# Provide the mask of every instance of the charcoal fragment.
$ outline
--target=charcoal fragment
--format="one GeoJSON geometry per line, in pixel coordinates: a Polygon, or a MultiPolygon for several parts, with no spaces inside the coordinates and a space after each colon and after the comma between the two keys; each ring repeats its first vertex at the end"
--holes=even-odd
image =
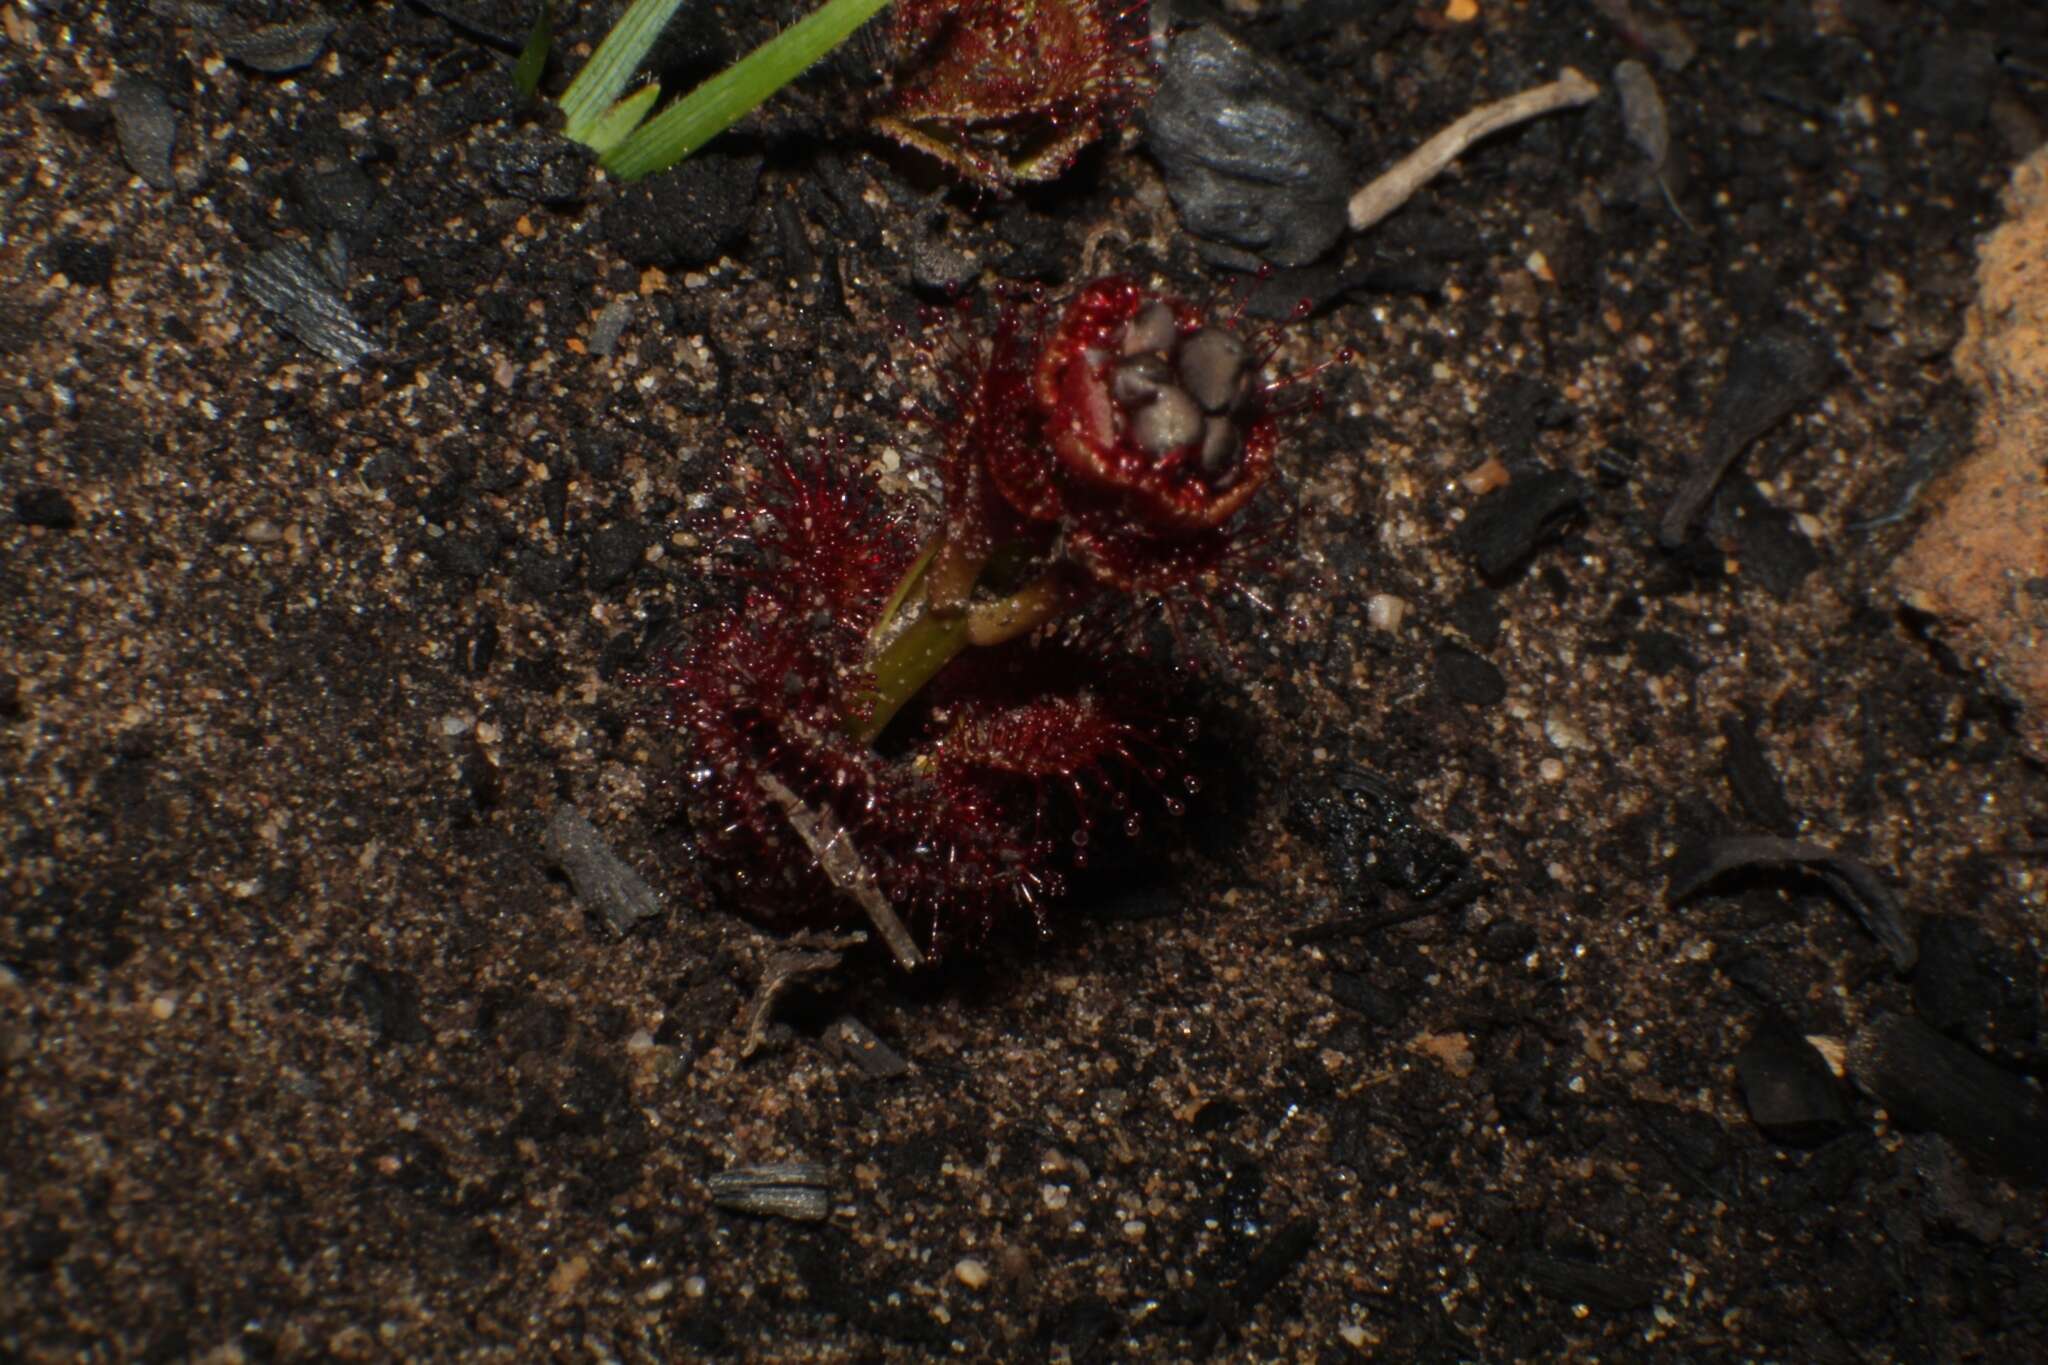
{"type": "Polygon", "coordinates": [[[21,524],[57,531],[68,531],[76,528],[79,519],[70,500],[58,489],[47,487],[35,487],[18,492],[14,500],[14,513],[21,524]]]}
{"type": "Polygon", "coordinates": [[[1319,1230],[1318,1222],[1312,1217],[1297,1217],[1284,1224],[1262,1243],[1231,1287],[1241,1311],[1249,1311],[1286,1278],[1313,1247],[1319,1230]]]}
{"type": "Polygon", "coordinates": [[[1507,694],[1506,680],[1497,667],[1476,653],[1457,645],[1445,642],[1438,645],[1435,655],[1435,676],[1438,688],[1453,701],[1474,707],[1492,707],[1504,700],[1507,694]]]}
{"type": "Polygon", "coordinates": [[[175,187],[171,159],[179,122],[162,88],[141,78],[126,77],[115,86],[111,99],[116,132],[123,157],[130,168],[154,189],[167,190],[175,187]]]}
{"type": "Polygon", "coordinates": [[[2000,944],[1974,922],[1959,917],[1937,916],[1925,920],[1920,931],[1920,957],[1912,980],[1915,1011],[1933,1027],[1987,1053],[2003,1053],[2026,1064],[2041,1059],[2042,1002],[2037,968],[2000,944]]]}
{"type": "Polygon", "coordinates": [[[1629,640],[1630,650],[1638,666],[1651,675],[1661,677],[1680,671],[1697,674],[1703,666],[1680,637],[1670,632],[1656,629],[1645,629],[1635,633],[1629,640]]]}
{"type": "Polygon", "coordinates": [[[1501,634],[1502,622],[1496,593],[1486,588],[1476,586],[1467,590],[1452,602],[1445,615],[1446,622],[1459,633],[1478,651],[1491,650],[1497,643],[1501,634]]]}
{"type": "Polygon", "coordinates": [[[623,934],[642,920],[659,913],[662,899],[629,864],[619,857],[579,810],[567,804],[556,807],[546,830],[546,852],[569,878],[579,900],[605,917],[615,930],[623,934]]]}
{"type": "Polygon", "coordinates": [[[358,363],[373,347],[373,342],[302,247],[287,243],[262,252],[246,263],[239,274],[240,284],[259,305],[271,314],[277,327],[346,369],[358,363]]]}
{"type": "Polygon", "coordinates": [[[325,170],[305,170],[294,178],[293,191],[302,217],[308,226],[316,230],[360,234],[369,229],[380,215],[382,194],[373,179],[359,167],[352,164],[325,170]]]}
{"type": "Polygon", "coordinates": [[[1856,1035],[1848,1050],[1848,1067],[1856,1083],[1905,1127],[1940,1133],[1976,1162],[2013,1180],[2048,1185],[2048,1100],[2027,1082],[1910,1016],[1888,1015],[1875,1020],[1856,1035]]]}
{"type": "Polygon", "coordinates": [[[1500,581],[1522,565],[1584,504],[1588,491],[1583,481],[1567,471],[1545,470],[1539,473],[1515,478],[1480,499],[1459,535],[1465,552],[1489,581],[1500,581]]]}
{"type": "Polygon", "coordinates": [[[481,676],[487,673],[496,655],[500,638],[497,624],[488,616],[484,616],[475,630],[464,639],[460,648],[464,671],[471,676],[481,676]]]}
{"type": "Polygon", "coordinates": [[[1841,1133],[1851,1117],[1840,1085],[1818,1051],[1807,1040],[1767,1027],[1753,1036],[1736,1057],[1736,1070],[1747,1107],[1759,1128],[1776,1140],[1794,1146],[1816,1146],[1841,1133]]]}
{"type": "Polygon", "coordinates": [[[421,1017],[417,983],[409,973],[397,968],[380,969],[360,960],[351,967],[343,987],[344,998],[362,1013],[364,1020],[381,1041],[402,1044],[414,1044],[428,1040],[430,1034],[421,1017]]]}
{"type": "Polygon", "coordinates": [[[1656,1297],[1657,1283],[1645,1277],[1597,1264],[1537,1253],[1522,1256],[1516,1264],[1520,1277],[1540,1295],[1559,1301],[1612,1312],[1623,1312],[1647,1307],[1656,1297]]]}
{"type": "Polygon", "coordinates": [[[1921,1180],[1921,1214],[1929,1223],[1946,1230],[1951,1229],[1986,1245],[1996,1243],[2005,1231],[2005,1222],[1998,1211],[1979,1201],[1972,1190],[1968,1172],[1953,1145],[1939,1135],[1928,1134],[1909,1137],[1904,1145],[1914,1173],[1921,1180]]]}
{"type": "Polygon", "coordinates": [[[1982,127],[1988,116],[1992,98],[1998,87],[1998,43],[1992,34],[1979,29],[1945,33],[1928,43],[1912,44],[1899,80],[1906,108],[1933,122],[1964,130],[1982,127]]]}
{"type": "Polygon", "coordinates": [[[1723,770],[1739,803],[1751,818],[1774,833],[1788,837],[1796,830],[1797,818],[1786,798],[1781,780],[1747,718],[1730,715],[1722,719],[1721,731],[1725,744],[1723,770]]]}
{"type": "Polygon", "coordinates": [[[470,164],[486,173],[495,187],[510,196],[552,206],[572,205],[583,200],[589,164],[585,153],[567,139],[540,128],[520,128],[504,136],[482,140],[470,150],[470,164]]]}
{"type": "Polygon", "coordinates": [[[1699,451],[1658,530],[1660,544],[1671,550],[1689,540],[1698,517],[1737,458],[1749,444],[1821,392],[1834,369],[1834,355],[1823,340],[1806,329],[1788,326],[1747,334],[1735,345],[1699,451]]]}
{"type": "Polygon", "coordinates": [[[599,592],[608,591],[624,583],[642,561],[648,542],[647,534],[638,523],[622,523],[593,532],[586,539],[585,552],[589,585],[599,592]]]}
{"type": "Polygon", "coordinates": [[[1855,913],[1868,931],[1884,946],[1900,973],[1912,970],[1918,952],[1911,923],[1894,893],[1865,862],[1814,843],[1768,836],[1728,836],[1684,850],[1673,863],[1667,903],[1676,906],[1724,876],[1740,871],[1779,873],[1790,871],[1809,873],[1819,878],[1832,894],[1855,913]]]}
{"type": "Polygon", "coordinates": [[[1733,498],[1723,497],[1734,506],[1734,518],[1731,530],[1744,581],[1753,582],[1780,601],[1789,601],[1822,561],[1820,553],[1791,512],[1774,505],[1753,485],[1746,482],[1736,485],[1733,498]]]}
{"type": "Polygon", "coordinates": [[[1160,85],[1146,112],[1146,145],[1163,170],[1168,191],[1184,224],[1209,259],[1231,268],[1252,269],[1262,262],[1283,268],[1307,265],[1328,251],[1346,231],[1349,167],[1340,138],[1319,120],[1303,92],[1306,82],[1299,73],[1254,51],[1218,27],[1201,25],[1175,36],[1164,62],[1160,85]]]}
{"type": "Polygon", "coordinates": [[[1356,973],[1339,972],[1332,975],[1329,994],[1337,1004],[1360,1014],[1381,1028],[1392,1028],[1400,1022],[1404,1009],[1402,1002],[1356,973]]]}
{"type": "Polygon", "coordinates": [[[66,235],[52,243],[46,258],[49,269],[54,273],[61,273],[74,285],[92,288],[105,287],[111,281],[114,256],[112,248],[107,244],[66,235]]]}
{"type": "Polygon", "coordinates": [[[1727,1199],[1731,1197],[1713,1177],[1728,1163],[1729,1147],[1723,1127],[1711,1115],[1671,1106],[1646,1104],[1639,1107],[1641,1133],[1661,1153],[1675,1173],[1694,1192],[1709,1198],[1727,1199]]]}
{"type": "Polygon", "coordinates": [[[513,569],[514,578],[524,587],[537,596],[546,596],[566,590],[574,581],[574,558],[567,554],[552,554],[536,549],[527,549],[516,556],[513,569]]]}
{"type": "Polygon", "coordinates": [[[456,578],[479,579],[489,573],[495,561],[499,547],[498,537],[491,534],[449,533],[430,537],[425,542],[426,553],[444,572],[456,578]]]}
{"type": "Polygon", "coordinates": [[[1424,901],[1456,901],[1461,892],[1475,894],[1480,880],[1471,872],[1469,856],[1444,834],[1421,825],[1411,813],[1412,798],[1375,774],[1354,765],[1343,765],[1333,771],[1326,791],[1295,802],[1288,820],[1323,849],[1332,871],[1352,899],[1367,900],[1375,886],[1390,886],[1424,901]]]}
{"type": "Polygon", "coordinates": [[[1490,924],[1481,935],[1478,947],[1479,955],[1486,961],[1499,964],[1520,960],[1536,949],[1540,941],[1538,934],[1531,926],[1518,920],[1504,919],[1490,924]]]}
{"type": "Polygon", "coordinates": [[[231,61],[266,74],[286,74],[303,69],[316,61],[336,26],[332,19],[314,18],[297,22],[267,26],[222,39],[222,51],[231,61]]]}

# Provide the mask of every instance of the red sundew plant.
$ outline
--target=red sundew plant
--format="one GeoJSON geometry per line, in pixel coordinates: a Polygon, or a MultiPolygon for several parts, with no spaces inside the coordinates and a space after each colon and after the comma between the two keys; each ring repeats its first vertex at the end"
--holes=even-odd
{"type": "Polygon", "coordinates": [[[1247,509],[1273,476],[1279,422],[1260,352],[1186,303],[1113,277],[1089,283],[1053,317],[1036,303],[1004,303],[987,338],[958,345],[937,365],[942,409],[921,418],[939,432],[943,507],[935,519],[916,506],[890,506],[866,478],[845,472],[829,448],[799,461],[767,442],[769,475],[747,531],[752,562],[733,571],[740,603],[694,622],[691,641],[653,679],[689,753],[685,778],[705,842],[771,917],[833,923],[867,914],[905,967],[949,947],[977,942],[998,919],[1022,910],[1039,924],[1105,816],[1135,834],[1140,796],[1176,814],[1193,780],[1173,760],[1186,735],[1110,633],[1058,630],[1104,599],[1200,594],[1244,569],[1244,545],[1263,531],[1247,509]]]}
{"type": "Polygon", "coordinates": [[[891,14],[891,43],[900,56],[894,94],[875,126],[892,138],[935,157],[978,184],[1000,192],[1020,183],[1054,180],[1133,103],[1143,68],[1143,36],[1134,20],[1144,6],[1109,14],[1094,0],[897,0],[891,14]]]}

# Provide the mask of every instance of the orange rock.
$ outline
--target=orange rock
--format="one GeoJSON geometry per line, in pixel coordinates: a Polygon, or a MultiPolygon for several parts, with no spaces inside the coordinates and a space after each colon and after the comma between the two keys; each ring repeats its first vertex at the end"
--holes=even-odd
{"type": "Polygon", "coordinates": [[[1980,398],[1974,450],[1935,488],[1935,513],[1891,570],[1892,585],[1906,604],[1933,617],[1940,636],[2022,704],[2021,743],[2036,759],[2048,761],[2048,272],[2040,268],[2048,258],[2048,148],[2019,165],[2005,197],[2009,220],[1986,240],[1979,252],[1978,293],[1955,356],[1956,371],[1980,398]]]}

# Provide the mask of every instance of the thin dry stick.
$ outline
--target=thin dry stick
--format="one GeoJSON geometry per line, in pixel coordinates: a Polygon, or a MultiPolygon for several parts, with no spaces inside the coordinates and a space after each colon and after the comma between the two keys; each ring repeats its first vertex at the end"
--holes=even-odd
{"type": "Polygon", "coordinates": [[[1393,212],[1476,142],[1505,128],[1557,110],[1584,104],[1597,97],[1601,89],[1574,68],[1565,68],[1557,80],[1480,107],[1465,114],[1369,184],[1357,191],[1348,203],[1349,227],[1362,232],[1393,212]]]}
{"type": "Polygon", "coordinates": [[[810,848],[828,879],[861,906],[902,969],[915,970],[924,960],[907,929],[883,893],[850,836],[829,807],[809,808],[792,790],[772,775],[764,774],[757,778],[760,788],[779,805],[800,839],[810,848]]]}

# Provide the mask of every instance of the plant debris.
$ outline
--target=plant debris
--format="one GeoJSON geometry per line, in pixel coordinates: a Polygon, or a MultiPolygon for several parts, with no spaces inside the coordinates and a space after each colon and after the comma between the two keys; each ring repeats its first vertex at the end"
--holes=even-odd
{"type": "Polygon", "coordinates": [[[768,1164],[736,1167],[709,1177],[708,1184],[716,1207],[735,1212],[800,1221],[819,1221],[829,1215],[830,1172],[821,1164],[801,1160],[768,1164]]]}
{"type": "Polygon", "coordinates": [[[1507,128],[1550,113],[1588,103],[1599,96],[1600,88],[1578,71],[1567,66],[1555,81],[1476,107],[1423,143],[1420,147],[1350,197],[1347,206],[1348,223],[1353,231],[1365,231],[1406,203],[1423,186],[1445,170],[1474,144],[1507,128]]]}
{"type": "Polygon", "coordinates": [[[356,366],[375,345],[304,249],[296,244],[284,244],[258,254],[243,265],[238,277],[247,294],[272,315],[278,327],[344,368],[356,366]]]}
{"type": "Polygon", "coordinates": [[[1736,344],[1708,423],[1707,434],[1659,527],[1659,543],[1672,550],[1690,538],[1697,520],[1737,458],[1752,442],[1821,393],[1834,369],[1834,357],[1824,343],[1807,328],[1787,325],[1745,334],[1736,344]]]}
{"type": "Polygon", "coordinates": [[[804,931],[791,936],[769,953],[758,985],[745,1005],[740,1022],[742,1027],[741,1059],[752,1057],[768,1039],[776,1002],[785,989],[800,978],[832,972],[842,964],[846,951],[868,941],[865,932],[837,935],[804,931]]]}
{"type": "Polygon", "coordinates": [[[586,908],[601,914],[617,933],[625,934],[640,922],[661,913],[663,899],[631,866],[618,856],[577,807],[562,803],[549,818],[545,839],[547,854],[568,875],[577,896],[586,908]]]}
{"type": "Polygon", "coordinates": [[[1818,877],[1884,947],[1901,973],[1912,970],[1918,954],[1912,927],[1895,894],[1865,862],[1817,844],[1791,839],[1761,836],[1727,836],[1681,852],[1674,860],[1667,902],[1676,906],[1725,876],[1740,872],[1805,872],[1818,877]]]}
{"type": "Polygon", "coordinates": [[[1751,818],[1774,834],[1788,838],[1797,831],[1798,818],[1787,800],[1781,780],[1755,733],[1753,723],[1749,718],[1732,714],[1722,717],[1721,732],[1724,743],[1723,770],[1740,805],[1751,818]]]}

